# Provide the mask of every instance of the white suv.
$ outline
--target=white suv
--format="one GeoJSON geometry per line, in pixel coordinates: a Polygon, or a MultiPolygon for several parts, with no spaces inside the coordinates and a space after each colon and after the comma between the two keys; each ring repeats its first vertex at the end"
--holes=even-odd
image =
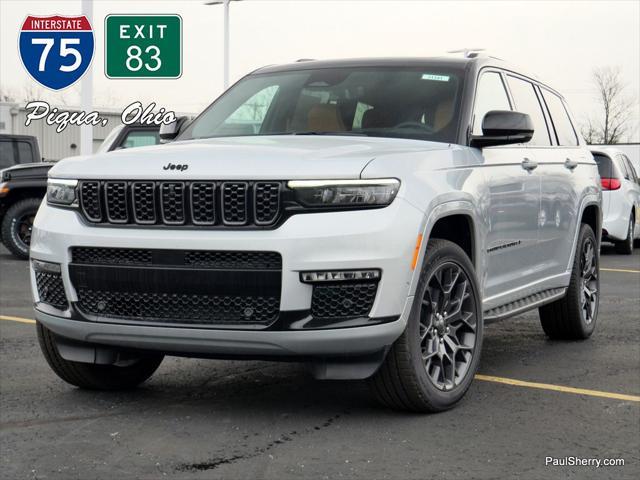
{"type": "Polygon", "coordinates": [[[309,363],[317,378],[368,379],[380,401],[394,408],[433,412],[451,407],[464,395],[477,371],[485,323],[538,307],[543,330],[552,338],[587,339],[597,323],[601,185],[596,164],[575,129],[562,97],[549,87],[493,58],[459,59],[378,59],[298,62],[290,65],[265,67],[246,76],[212,104],[172,144],[64,160],[50,170],[47,200],[36,217],[31,248],[32,285],[41,347],[53,370],[67,382],[85,388],[129,388],[142,382],[154,372],[165,354],[197,357],[295,359],[309,363]]]}
{"type": "Polygon", "coordinates": [[[632,254],[635,240],[640,239],[640,180],[635,169],[626,155],[614,147],[590,147],[599,169],[603,193],[602,209],[603,213],[603,239],[614,243],[618,253],[627,254],[632,254]]]}

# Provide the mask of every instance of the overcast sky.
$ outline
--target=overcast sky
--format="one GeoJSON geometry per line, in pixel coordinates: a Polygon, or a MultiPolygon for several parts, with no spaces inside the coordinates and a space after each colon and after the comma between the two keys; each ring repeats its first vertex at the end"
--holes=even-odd
{"type": "MultiPolygon", "coordinates": [[[[373,56],[430,56],[465,47],[484,48],[491,54],[524,67],[563,93],[579,120],[593,110],[594,94],[591,79],[593,68],[600,66],[620,66],[629,97],[633,99],[635,131],[632,139],[638,142],[640,68],[640,0],[608,1],[513,1],[291,0],[245,0],[231,4],[231,81],[264,64],[289,62],[299,58],[335,58],[373,56]]],[[[166,0],[95,0],[93,25],[96,36],[96,50],[93,62],[95,104],[122,107],[135,100],[151,102],[179,111],[198,112],[222,92],[222,7],[205,5],[202,0],[170,1],[166,0]],[[104,76],[103,37],[104,17],[111,13],[178,13],[183,17],[184,39],[183,76],[178,80],[109,80],[104,76]]],[[[0,0],[0,90],[19,93],[35,83],[26,73],[19,60],[17,44],[19,30],[26,15],[78,15],[81,9],[79,0],[53,1],[0,0]]],[[[41,96],[52,102],[79,103],[79,88],[74,86],[60,93],[43,92],[41,96]]]]}

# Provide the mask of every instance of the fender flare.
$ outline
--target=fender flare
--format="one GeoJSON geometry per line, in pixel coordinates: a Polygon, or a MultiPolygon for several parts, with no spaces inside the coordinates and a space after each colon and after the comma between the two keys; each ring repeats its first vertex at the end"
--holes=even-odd
{"type": "Polygon", "coordinates": [[[430,209],[428,214],[425,213],[420,231],[422,235],[422,242],[420,246],[420,251],[415,268],[410,281],[409,296],[413,296],[416,290],[418,281],[425,259],[426,249],[429,238],[435,224],[442,219],[454,215],[463,215],[468,216],[471,220],[473,247],[473,253],[476,260],[474,267],[477,267],[477,263],[481,258],[480,253],[482,250],[482,242],[478,227],[478,210],[474,203],[468,200],[451,200],[437,204],[434,208],[430,209]]]}

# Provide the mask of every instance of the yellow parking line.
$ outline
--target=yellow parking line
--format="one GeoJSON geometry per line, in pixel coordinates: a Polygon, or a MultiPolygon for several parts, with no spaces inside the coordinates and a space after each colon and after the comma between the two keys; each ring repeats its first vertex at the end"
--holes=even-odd
{"type": "Polygon", "coordinates": [[[585,389],[562,386],[558,385],[530,382],[506,378],[478,374],[474,377],[478,380],[504,384],[514,386],[533,388],[568,393],[621,400],[636,402],[640,402],[640,396],[615,393],[585,389]]]}
{"type": "Polygon", "coordinates": [[[0,320],[10,321],[29,324],[36,324],[35,320],[20,317],[10,316],[0,315],[0,320]]]}
{"type": "Polygon", "coordinates": [[[640,270],[624,269],[601,268],[600,268],[601,271],[617,272],[628,273],[640,273],[640,270]]]}

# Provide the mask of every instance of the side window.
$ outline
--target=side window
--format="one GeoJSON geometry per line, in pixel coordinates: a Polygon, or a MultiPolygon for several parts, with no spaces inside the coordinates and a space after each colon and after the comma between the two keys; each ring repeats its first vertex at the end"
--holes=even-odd
{"type": "Polygon", "coordinates": [[[541,87],[541,89],[543,96],[550,113],[558,142],[559,145],[564,146],[574,146],[578,145],[578,140],[574,129],[565,107],[561,99],[553,93],[541,87]]]}
{"type": "Polygon", "coordinates": [[[265,88],[254,95],[247,100],[230,115],[216,130],[216,134],[233,135],[252,135],[260,132],[263,123],[279,88],[278,86],[274,85],[265,88]]]}
{"type": "Polygon", "coordinates": [[[22,141],[16,142],[18,154],[18,163],[29,163],[39,160],[34,158],[32,147],[30,143],[22,141]]]}
{"type": "Polygon", "coordinates": [[[511,110],[509,99],[501,76],[498,72],[486,72],[481,74],[477,86],[474,110],[473,129],[472,131],[473,135],[482,135],[482,121],[486,113],[493,110],[511,110]]]}
{"type": "Polygon", "coordinates": [[[544,116],[540,103],[532,83],[513,76],[509,76],[508,81],[514,100],[515,106],[515,110],[530,116],[534,126],[534,133],[533,137],[526,145],[546,146],[550,146],[551,143],[544,116]]]}
{"type": "Polygon", "coordinates": [[[16,163],[14,157],[13,142],[10,140],[2,140],[0,143],[0,168],[10,167],[16,163]]]}
{"type": "Polygon", "coordinates": [[[121,148],[132,148],[146,146],[155,145],[159,143],[159,139],[158,132],[154,131],[144,130],[134,130],[129,132],[125,138],[118,147],[121,148]]]}
{"type": "Polygon", "coordinates": [[[618,162],[622,170],[622,173],[625,179],[630,180],[631,180],[631,174],[625,158],[623,155],[617,155],[618,161],[620,162],[618,162]]]}
{"type": "Polygon", "coordinates": [[[634,182],[637,183],[639,182],[638,173],[634,166],[626,155],[623,155],[623,157],[626,161],[627,165],[627,167],[634,182]]]}

